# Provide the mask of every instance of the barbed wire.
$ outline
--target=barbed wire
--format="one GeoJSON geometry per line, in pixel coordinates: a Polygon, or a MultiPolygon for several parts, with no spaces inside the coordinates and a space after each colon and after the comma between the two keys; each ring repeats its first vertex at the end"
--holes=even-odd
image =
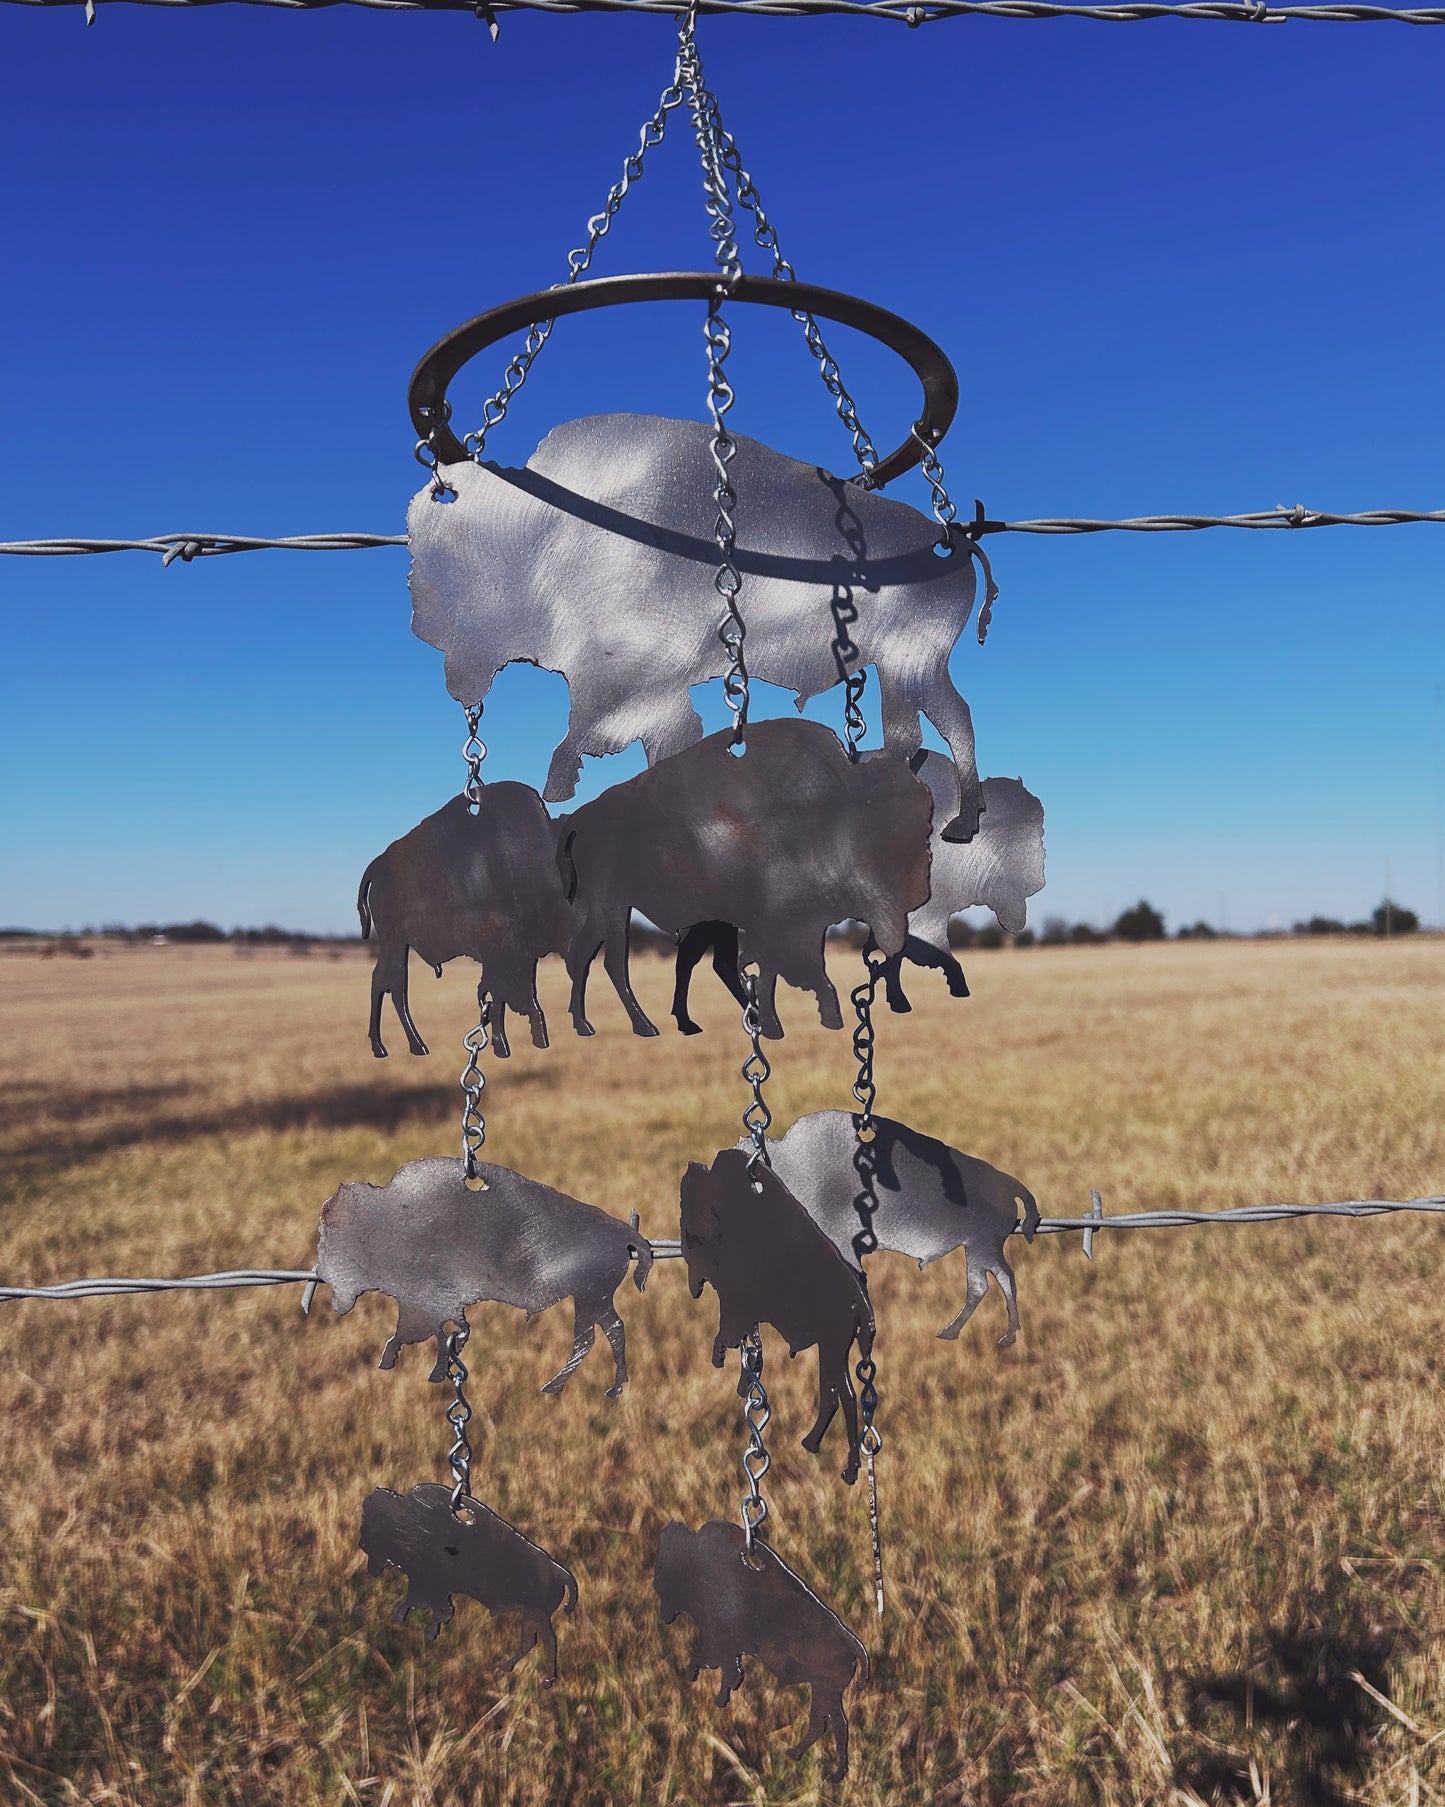
{"type": "MultiPolygon", "coordinates": [[[[1402,9],[1367,4],[1269,5],[1263,0],[1183,0],[1177,5],[1161,0],[1118,0],[1111,4],[1069,4],[1062,0],[873,0],[694,0],[696,13],[791,17],[839,14],[890,19],[911,27],[971,16],[1018,20],[1079,19],[1098,22],[1140,22],[1159,19],[1269,24],[1289,22],[1445,24],[1445,7],[1402,9]]],[[[492,24],[496,14],[521,10],[563,15],[592,12],[675,16],[679,0],[489,0],[379,0],[239,0],[239,3],[308,11],[336,4],[351,4],[376,10],[473,12],[492,24]]],[[[116,4],[118,0],[9,0],[13,4],[42,6],[83,5],[92,23],[98,5],[116,4]]],[[[126,0],[130,3],[177,7],[217,4],[222,0],[126,0]]]]}
{"type": "MultiPolygon", "coordinates": [[[[1295,530],[1338,526],[1377,527],[1428,524],[1445,525],[1445,509],[1430,511],[1383,509],[1343,514],[1280,505],[1272,510],[1230,515],[1177,514],[1108,519],[1065,517],[1000,522],[981,517],[957,529],[972,536],[1013,532],[1040,535],[1089,534],[1110,531],[1135,532],[1183,532],[1218,528],[1264,531],[1295,530]]],[[[142,551],[160,554],[164,565],[195,558],[259,550],[316,552],[406,547],[407,536],[357,533],[327,533],[270,538],[253,536],[196,533],[165,535],[139,539],[62,538],[0,542],[0,554],[39,557],[142,551]]],[[[47,0],[18,0],[22,3],[51,3],[47,0]]],[[[171,0],[152,0],[155,4],[175,3],[171,0]]]]}
{"type": "MultiPolygon", "coordinates": [[[[1360,1200],[1315,1204],[1274,1204],[1237,1207],[1214,1212],[1156,1211],[1105,1216],[1096,1193],[1094,1214],[1073,1218],[1041,1218],[1035,1234],[1083,1232],[1086,1253],[1091,1252],[1093,1234],[1101,1230],[1163,1229],[1267,1223],[1300,1218],[1323,1217],[1363,1218],[1404,1213],[1445,1214],[1445,1195],[1409,1200],[1360,1200]]],[[[321,1278],[316,1270],[247,1268],[186,1277],[108,1277],[77,1280],[36,1287],[0,1286],[0,1302],[19,1300],[70,1300],[102,1296],[178,1291],[204,1291],[301,1283],[307,1287],[307,1304],[321,1278]]],[[[679,1240],[652,1240],[654,1260],[678,1259],[683,1255],[679,1240]]]]}

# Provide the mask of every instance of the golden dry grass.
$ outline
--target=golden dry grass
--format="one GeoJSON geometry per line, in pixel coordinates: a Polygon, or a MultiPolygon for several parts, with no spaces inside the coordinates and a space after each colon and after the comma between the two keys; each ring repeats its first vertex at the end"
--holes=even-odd
{"type": "MultiPolygon", "coordinates": [[[[726,1713],[680,1677],[691,1629],[658,1624],[649,1569],[660,1525],[735,1511],[739,1425],[732,1379],[708,1365],[714,1302],[689,1300],[678,1263],[660,1264],[644,1297],[623,1293],[634,1380],[614,1406],[600,1348],[557,1403],[535,1392],[568,1347],[568,1314],[479,1309],[473,1342],[479,1493],[577,1570],[582,1605],[561,1630],[562,1684],[498,1673],[513,1629],[466,1600],[436,1646],[389,1620],[401,1579],[370,1580],[355,1546],[364,1495],[443,1474],[443,1400],[420,1349],[378,1373],[388,1302],[300,1319],[297,1290],[0,1306],[0,1793],[13,1802],[221,1803],[868,1802],[1436,1801],[1445,1798],[1445,1409],[1438,1386],[1445,1308],[1439,1222],[1412,1219],[1101,1237],[1093,1266],[1063,1237],[1016,1249],[1025,1334],[1001,1353],[996,1295],[955,1345],[933,1338],[963,1297],[961,1256],[926,1271],[881,1257],[875,1281],[885,1437],[880,1476],[891,1604],[881,1631],[870,1616],[865,1500],[840,1484],[837,1429],[817,1462],[802,1452],[812,1360],[772,1360],[775,1540],[874,1649],[874,1685],[853,1695],[854,1771],[843,1791],[781,1755],[804,1714],[801,1690],[773,1691],[757,1667],[726,1713]]],[[[1023,1175],[1050,1214],[1078,1212],[1096,1183],[1110,1208],[1429,1193],[1445,1176],[1445,944],[1184,946],[974,955],[968,1005],[918,975],[913,1017],[882,1020],[879,1106],[1023,1175]]],[[[386,1179],[403,1160],[454,1148],[456,1046],[470,1002],[464,973],[415,980],[418,1017],[440,1055],[371,1061],[364,964],[149,948],[81,962],[0,961],[7,1188],[0,1273],[17,1281],[311,1261],[318,1207],[341,1179],[386,1179]]],[[[544,990],[557,1046],[491,1066],[489,1155],[669,1235],[682,1166],[732,1141],[743,1097],[735,1010],[700,973],[701,1038],[635,1041],[598,975],[594,1043],[573,1040],[551,971],[544,990]]],[[[789,993],[771,1098],[779,1122],[847,1100],[848,1039],[806,1025],[810,1004],[789,993]]],[[[643,997],[661,1021],[667,972],[639,961],[643,997]]]]}

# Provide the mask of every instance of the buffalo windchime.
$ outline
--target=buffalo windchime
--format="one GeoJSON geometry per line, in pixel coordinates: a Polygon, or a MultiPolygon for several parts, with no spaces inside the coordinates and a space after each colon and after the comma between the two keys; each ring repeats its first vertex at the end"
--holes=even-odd
{"type": "MultiPolygon", "coordinates": [[[[982,645],[998,593],[981,542],[988,532],[1326,524],[1338,517],[1168,517],[1132,522],[958,523],[937,452],[958,404],[957,377],[934,342],[885,309],[798,281],[705,82],[692,12],[681,20],[675,74],[559,286],[479,315],[432,348],[414,373],[408,398],[428,479],[407,513],[413,631],[444,654],[446,686],[467,717],[463,789],[369,863],[356,898],[364,937],[376,939],[368,1034],[379,1058],[388,997],[413,1055],[428,1053],[408,996],[411,951],[436,970],[462,956],[479,963],[477,1024],[465,1036],[461,1154],[409,1161],[384,1186],[343,1182],[322,1208],[314,1270],[196,1276],[196,1287],[297,1280],[328,1285],[338,1314],[376,1290],[397,1306],[379,1365],[391,1370],[409,1343],[436,1343],[430,1380],[448,1387],[449,1482],[374,1491],[361,1507],[360,1544],[374,1575],[398,1568],[408,1584],[396,1618],[424,1609],[434,1639],[463,1595],[522,1621],[515,1663],[540,1644],[547,1682],[559,1672],[555,1614],[579,1603],[575,1575],[473,1494],[466,1360],[472,1306],[498,1301],[532,1314],[573,1301],[572,1354],[541,1391],[561,1394],[602,1332],[613,1360],[611,1399],[628,1383],[626,1333],[616,1298],[627,1277],[642,1291],[656,1258],[682,1258],[694,1299],[711,1285],[718,1305],[713,1365],[737,1351],[745,1440],[739,1521],[664,1527],[652,1577],[664,1622],[687,1616],[698,1634],[686,1674],[717,1668],[725,1704],[753,1653],[783,1685],[810,1683],[810,1713],[796,1757],[832,1733],[835,1779],[848,1768],[847,1690],[869,1673],[866,1649],[769,1540],[763,1327],[817,1360],[818,1411],[802,1445],[816,1455],[841,1411],[844,1482],[866,1473],[876,1611],[885,1610],[876,1480],[882,1443],[867,1258],[884,1249],[927,1263],[965,1249],[964,1304],[938,1335],[956,1338],[994,1282],[1004,1297],[1006,1346],[1021,1328],[1007,1238],[1078,1225],[1045,1218],[1022,1181],[875,1111],[874,1005],[908,1012],[903,963],[939,971],[954,997],[969,995],[947,933],[953,914],[980,905],[1016,933],[1044,879],[1043,807],[1018,778],[980,777],[970,710],[949,677],[948,657],[975,612],[982,645]],[[691,1035],[690,981],[706,958],[738,1004],[747,1044],[742,1138],[680,1177],[678,1238],[665,1242],[536,1180],[484,1160],[483,1052],[509,1057],[508,1011],[548,1047],[536,967],[550,953],[565,958],[574,1032],[590,1037],[586,985],[597,954],[636,1035],[658,1035],[630,985],[628,931],[636,914],[676,938],[673,1019],[691,1035]],[[702,423],[619,413],[564,423],[519,470],[485,459],[486,444],[564,314],[661,299],[704,304],[708,419],[702,423]],[[845,480],[729,431],[731,310],[736,303],[784,307],[800,324],[860,468],[845,480]],[[715,268],[700,273],[589,278],[593,255],[676,110],[686,111],[700,155],[715,268]],[[829,927],[845,920],[864,930],[862,977],[850,993],[857,1071],[850,1108],[814,1112],[772,1138],[764,1042],[783,1038],[777,982],[812,993],[823,1028],[845,1026],[824,956],[829,927]],[[565,676],[571,712],[542,787],[484,780],[483,708],[498,671],[521,659],[565,676]],[[920,378],[924,408],[902,445],[879,455],[822,337],[819,318],[861,329],[900,353],[920,378]],[[522,328],[527,336],[474,433],[453,434],[448,386],[477,353],[522,328]],[[754,676],[808,699],[842,687],[844,738],[818,722],[750,720],[754,676]],[[583,761],[639,742],[647,769],[567,814],[583,761]],[[720,678],[732,726],[704,736],[689,687],[720,678]],[[917,465],[930,485],[933,518],[880,492],[917,465]],[[883,746],[863,753],[865,672],[875,670],[883,746]],[[773,267],[765,278],[742,272],[738,211],[773,267]],[[925,716],[948,749],[923,750],[925,716]]],[[[1445,1210],[1437,1200],[1114,1218],[1112,1226],[1267,1219],[1311,1211],[1445,1210]]],[[[0,1290],[0,1298],[145,1290],[167,1282],[99,1282],[0,1290]]],[[[182,536],[150,544],[171,558],[275,543],[182,536]]],[[[5,551],[117,550],[123,542],[17,542],[5,551]]],[[[316,549],[398,543],[382,536],[334,535],[297,543],[316,549]]],[[[1105,1224],[1097,1193],[1083,1245],[1105,1224]]]]}
{"type": "Polygon", "coordinates": [[[681,1177],[678,1248],[695,1298],[710,1284],[719,1302],[713,1365],[737,1351],[746,1436],[740,1522],[666,1526],[653,1577],[665,1621],[686,1614],[698,1631],[688,1675],[718,1667],[725,1703],[752,1652],[784,1683],[811,1682],[811,1713],[798,1755],[832,1730],[838,1777],[847,1769],[846,1690],[868,1663],[863,1646],[769,1543],[763,1326],[817,1359],[818,1411],[802,1445],[815,1454],[841,1411],[847,1484],[867,1466],[876,1609],[885,1608],[877,1506],[878,1392],[865,1257],[883,1247],[928,1260],[967,1245],[967,1297],[953,1337],[996,1279],[1007,1299],[1007,1343],[1019,1325],[1005,1238],[1039,1219],[1029,1190],[990,1166],[874,1113],[874,995],[905,1011],[902,960],[941,969],[953,994],[968,995],[946,931],[953,912],[984,903],[1015,931],[1043,880],[1043,810],[1019,780],[979,778],[970,711],[949,677],[948,656],[978,604],[980,643],[998,591],[976,535],[957,524],[936,451],[958,403],[957,377],[935,344],[884,309],[798,282],[705,81],[691,16],[685,16],[672,80],[559,288],[491,310],[443,339],[413,374],[409,401],[429,479],[408,510],[413,630],[444,654],[446,683],[467,719],[463,791],[370,862],[357,895],[363,934],[377,941],[368,1033],[380,1058],[388,997],[414,1055],[428,1052],[408,999],[410,952],[437,970],[460,955],[479,962],[478,1021],[467,1036],[461,1156],[410,1161],[384,1186],[344,1184],[323,1208],[316,1273],[342,1313],[366,1290],[390,1295],[398,1317],[380,1364],[392,1368],[405,1344],[435,1341],[432,1381],[450,1385],[450,1488],[431,1482],[367,1499],[361,1541],[374,1573],[394,1565],[409,1578],[399,1616],[429,1606],[433,1635],[459,1592],[523,1617],[522,1655],[539,1642],[556,1677],[555,1611],[577,1601],[571,1572],[473,1497],[464,1353],[470,1308],[490,1299],[535,1313],[570,1297],[575,1311],[572,1356],[542,1390],[559,1394],[602,1332],[613,1355],[612,1398],[627,1384],[626,1333],[615,1300],[628,1272],[641,1291],[658,1251],[638,1227],[484,1159],[481,1051],[509,1056],[508,1013],[526,1020],[534,1046],[549,1045],[535,975],[546,954],[565,957],[574,1031],[588,1037],[587,977],[598,954],[637,1035],[657,1036],[629,979],[629,929],[636,913],[676,937],[676,1027],[695,1034],[688,983],[705,955],[741,1007],[749,1092],[741,1141],[681,1177]],[[520,471],[485,460],[485,448],[561,315],[657,298],[704,302],[708,420],[700,423],[615,414],[560,425],[520,471]],[[783,306],[797,317],[860,467],[849,481],[730,433],[729,310],[736,302],[783,306]],[[595,250],[675,110],[686,109],[700,154],[714,270],[584,281],[595,250]],[[844,1015],[823,956],[829,927],[846,920],[866,931],[863,980],[851,994],[859,1069],[851,1110],[817,1112],[771,1140],[764,1041],[782,1038],[778,982],[812,993],[823,1026],[841,1030],[844,1015]],[[482,712],[497,672],[520,658],[565,676],[571,711],[542,790],[483,780],[482,712]],[[858,326],[899,351],[921,378],[925,407],[906,441],[880,456],[822,338],[819,317],[858,326]],[[446,392],[461,367],[507,332],[528,331],[477,431],[456,439],[446,392]],[[819,722],[749,719],[755,676],[807,699],[843,687],[844,738],[819,722]],[[566,814],[585,757],[619,752],[640,740],[647,770],[566,814]],[[705,737],[689,687],[721,678],[732,727],[705,737]],[[885,482],[918,464],[930,484],[933,518],[880,494],[885,482]],[[743,275],[737,209],[774,265],[769,278],[743,275]],[[876,672],[884,745],[861,752],[868,667],[876,672]],[[947,755],[922,750],[924,715],[945,740],[947,755]]]}

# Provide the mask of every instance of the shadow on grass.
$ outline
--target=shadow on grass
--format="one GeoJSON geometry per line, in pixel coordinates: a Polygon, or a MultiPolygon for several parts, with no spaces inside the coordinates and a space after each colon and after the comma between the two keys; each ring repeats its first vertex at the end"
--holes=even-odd
{"type": "Polygon", "coordinates": [[[1269,1633],[1259,1653],[1244,1671],[1191,1677],[1209,1738],[1243,1753],[1237,1760],[1224,1752],[1201,1752],[1176,1773],[1176,1783],[1210,1802],[1230,1803],[1254,1797],[1248,1781],[1248,1757],[1269,1771],[1271,1800],[1308,1807],[1341,1807],[1358,1798],[1353,1786],[1366,1773],[1382,1710],[1353,1677],[1357,1674],[1382,1693],[1387,1691],[1386,1663],[1396,1640],[1381,1628],[1348,1624],[1338,1627],[1294,1627],[1269,1633]]]}
{"type": "MultiPolygon", "coordinates": [[[[11,1200],[21,1187],[42,1184],[119,1148],[181,1144],[207,1138],[249,1133],[370,1128],[389,1134],[414,1123],[449,1123],[459,1112],[457,1087],[446,1079],[421,1084],[337,1086],[298,1096],[247,1100],[222,1110],[183,1109],[190,1090],[182,1084],[123,1087],[99,1092],[35,1085],[12,1087],[0,1105],[0,1139],[8,1145],[0,1155],[0,1200],[11,1200]]],[[[507,1075],[507,1088],[550,1089],[557,1081],[550,1068],[507,1075]]]]}

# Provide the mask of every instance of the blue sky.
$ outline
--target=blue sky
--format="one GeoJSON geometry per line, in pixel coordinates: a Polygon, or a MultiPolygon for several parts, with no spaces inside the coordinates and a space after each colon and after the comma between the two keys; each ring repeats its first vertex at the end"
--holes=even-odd
{"type": "MultiPolygon", "coordinates": [[[[800,275],[868,296],[919,321],[957,362],[965,394],[944,458],[957,499],[998,517],[1444,504],[1445,32],[1366,26],[956,22],[915,31],[868,20],[704,20],[699,39],[724,111],[800,275]]],[[[669,20],[506,15],[497,46],[472,17],[107,6],[89,31],[80,11],[0,7],[0,537],[400,528],[418,479],[403,398],[411,366],[433,340],[481,308],[556,280],[671,73],[669,20]]],[[[990,541],[1002,597],[986,649],[964,640],[953,670],[974,711],[984,772],[1023,776],[1047,805],[1049,884],[1035,911],[1104,919],[1143,893],[1180,919],[1253,927],[1315,911],[1359,916],[1381,897],[1387,860],[1398,899],[1438,918],[1445,529],[990,541]]],[[[5,772],[0,920],[53,926],[163,916],[346,929],[361,866],[458,787],[462,723],[434,652],[410,636],[404,552],[256,554],[169,568],[143,555],[0,563],[0,764],[5,772]]],[[[518,464],[559,419],[614,408],[699,415],[704,379],[696,308],[563,322],[491,451],[518,464]]],[[[788,319],[754,311],[735,323],[736,426],[795,454],[846,469],[847,444],[788,319]]],[[[706,266],[695,152],[678,130],[630,198],[597,271],[706,266]]],[[[540,781],[566,713],[562,680],[519,669],[500,680],[488,710],[489,775],[540,781]]],[[[879,444],[900,439],[915,408],[911,379],[864,341],[829,334],[879,444]]],[[[492,368],[458,385],[458,413],[468,425],[492,368]]],[[[587,773],[588,791],[637,766],[626,754],[587,773]]]]}

